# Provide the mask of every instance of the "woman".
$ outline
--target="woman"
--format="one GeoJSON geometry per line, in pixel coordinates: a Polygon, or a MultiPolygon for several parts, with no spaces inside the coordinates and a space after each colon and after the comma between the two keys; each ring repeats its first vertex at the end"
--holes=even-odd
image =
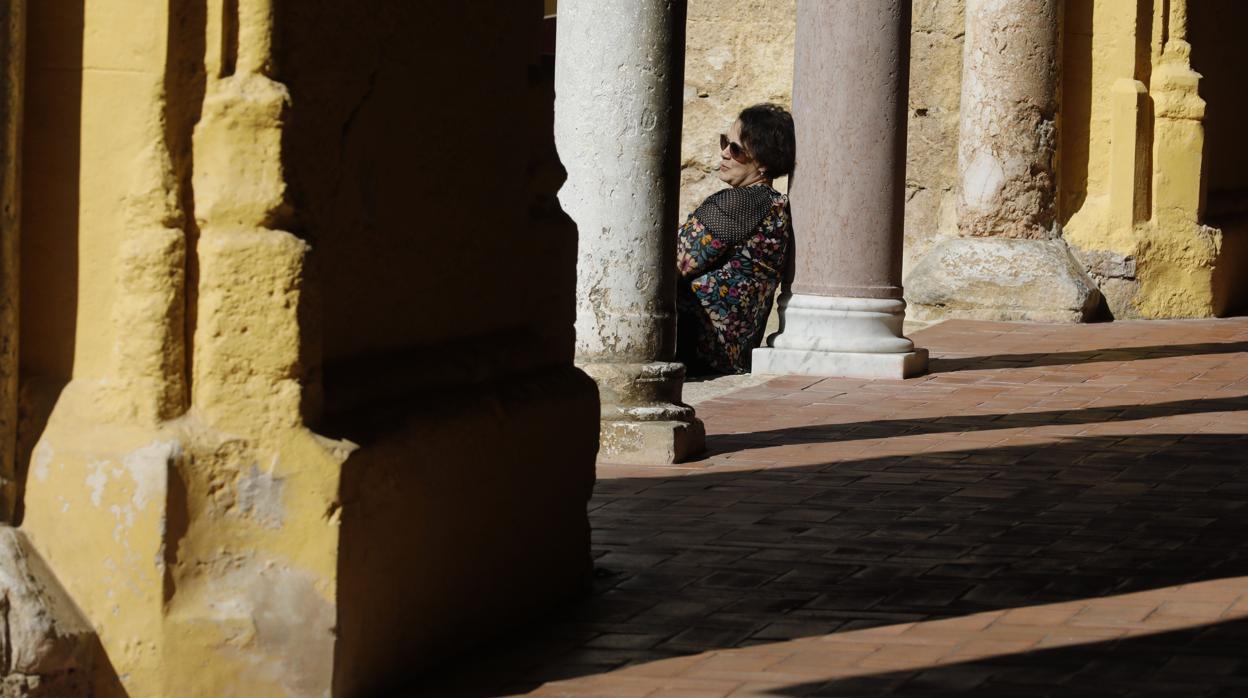
{"type": "Polygon", "coordinates": [[[743,110],[727,134],[720,134],[721,156],[718,177],[731,186],[708,197],[689,217],[679,231],[677,243],[677,288],[678,358],[687,365],[689,373],[748,373],[752,350],[760,344],[790,246],[790,217],[787,197],[771,187],[774,178],[790,174],[794,165],[795,140],[792,116],[775,104],[759,104],[743,110]]]}

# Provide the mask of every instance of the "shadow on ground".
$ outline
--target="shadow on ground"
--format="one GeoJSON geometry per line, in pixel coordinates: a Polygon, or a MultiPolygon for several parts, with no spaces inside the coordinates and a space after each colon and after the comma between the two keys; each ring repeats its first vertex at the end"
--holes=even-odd
{"type": "Polygon", "coordinates": [[[1014,354],[962,357],[934,357],[929,359],[929,373],[941,373],[970,370],[1078,365],[1102,362],[1114,362],[1239,353],[1248,351],[1248,342],[1224,342],[1093,349],[1084,351],[1014,354]]]}
{"type": "Polygon", "coordinates": [[[1155,419],[1173,416],[1248,411],[1248,395],[1228,398],[1179,400],[1139,405],[1132,404],[1072,409],[968,415],[955,415],[932,418],[864,421],[860,422],[819,424],[743,433],[708,435],[706,452],[701,458],[728,453],[738,453],[753,449],[805,443],[824,443],[945,433],[962,433],[1056,425],[1087,425],[1155,419]]]}
{"type": "MultiPolygon", "coordinates": [[[[1073,437],[1036,445],[970,449],[737,472],[712,472],[675,478],[626,478],[599,481],[591,508],[595,553],[602,573],[592,594],[548,622],[509,636],[408,694],[490,696],[525,692],[551,680],[598,674],[626,665],[681,655],[972,613],[1105,596],[1248,574],[1248,488],[1248,435],[1158,433],[1132,436],[1073,437]]],[[[1242,623],[1163,636],[1049,651],[906,674],[792,688],[791,696],[826,691],[841,695],[871,694],[912,685],[918,691],[968,684],[998,664],[1010,669],[991,695],[1045,695],[1057,685],[1097,687],[1137,673],[1142,663],[1164,670],[1172,646],[1193,647],[1190,661],[1214,667],[1244,641],[1242,623]]],[[[1243,409],[1243,401],[1191,401],[1187,408],[1243,409]]],[[[1206,688],[1192,683],[1171,696],[1206,688]]],[[[1244,676],[1238,664],[1230,676],[1244,676]]]]}

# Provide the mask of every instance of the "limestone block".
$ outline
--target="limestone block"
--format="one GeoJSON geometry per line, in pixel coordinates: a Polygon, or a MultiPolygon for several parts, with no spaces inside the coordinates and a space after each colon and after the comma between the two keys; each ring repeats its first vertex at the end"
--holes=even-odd
{"type": "Polygon", "coordinates": [[[964,22],[964,12],[965,4],[964,0],[914,0],[912,4],[912,28],[914,33],[919,34],[926,33],[947,32],[961,35],[964,22]],[[957,31],[950,32],[951,28],[957,31]]]}
{"type": "Polygon", "coordinates": [[[602,421],[598,459],[605,463],[617,463],[659,465],[680,463],[705,449],[705,432],[703,424],[699,419],[688,421],[602,421]]]}
{"type": "Polygon", "coordinates": [[[1098,286],[1110,314],[1115,320],[1132,319],[1138,319],[1142,317],[1136,305],[1136,301],[1140,290],[1140,285],[1137,280],[1124,278],[1107,278],[1098,282],[1098,286]]]}
{"type": "Polygon", "coordinates": [[[96,634],[67,593],[22,532],[8,526],[0,530],[0,607],[3,611],[4,626],[0,641],[0,656],[7,658],[0,690],[0,697],[17,696],[89,696],[88,683],[96,634]]]}
{"type": "Polygon", "coordinates": [[[951,189],[931,189],[907,185],[904,226],[903,263],[903,276],[908,274],[913,267],[925,256],[928,250],[942,238],[956,233],[956,192],[951,189]]]}
{"type": "Polygon", "coordinates": [[[926,321],[951,318],[1053,322],[1077,322],[1087,320],[1099,302],[1099,292],[1062,241],[991,238],[955,238],[945,239],[935,246],[910,274],[905,283],[911,319],[926,321]]]}
{"type": "MultiPolygon", "coordinates": [[[[943,31],[917,32],[912,33],[911,55],[912,67],[910,84],[909,101],[912,108],[948,110],[955,114],[955,122],[960,99],[959,95],[962,60],[962,26],[946,26],[943,31]]],[[[951,170],[954,160],[951,153],[946,153],[951,170]]]]}
{"type": "Polygon", "coordinates": [[[903,249],[903,271],[908,272],[940,237],[956,233],[956,156],[958,140],[964,25],[964,0],[916,0],[913,4],[906,175],[907,191],[905,210],[905,243],[903,249]]]}

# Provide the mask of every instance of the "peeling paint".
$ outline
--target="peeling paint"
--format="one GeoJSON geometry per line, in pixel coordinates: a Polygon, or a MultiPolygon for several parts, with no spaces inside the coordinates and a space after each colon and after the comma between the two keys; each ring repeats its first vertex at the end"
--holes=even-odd
{"type": "Polygon", "coordinates": [[[275,476],[272,471],[262,471],[253,463],[249,469],[240,474],[237,483],[237,512],[241,515],[256,521],[267,528],[276,529],[281,527],[284,520],[283,494],[285,486],[285,478],[275,476]]]}
{"type": "Polygon", "coordinates": [[[97,507],[101,507],[103,492],[108,480],[108,476],[104,469],[107,464],[107,461],[92,461],[87,464],[87,467],[90,472],[86,479],[86,483],[90,490],[90,497],[93,505],[97,507]]]}
{"type": "Polygon", "coordinates": [[[225,641],[219,650],[245,665],[245,672],[258,682],[282,687],[289,696],[329,696],[333,668],[334,606],[316,591],[315,576],[277,560],[248,560],[219,579],[213,586],[214,597],[205,601],[205,606],[213,611],[212,619],[221,626],[225,641]],[[236,633],[241,621],[251,632],[236,633]]]}
{"type": "Polygon", "coordinates": [[[41,482],[46,481],[49,474],[49,466],[53,459],[53,451],[50,445],[40,442],[36,447],[33,454],[33,472],[36,478],[41,482]]]}
{"type": "Polygon", "coordinates": [[[155,493],[163,494],[166,484],[168,467],[180,454],[180,448],[176,441],[158,441],[124,456],[122,463],[129,472],[135,486],[131,501],[136,510],[144,510],[155,493]]]}

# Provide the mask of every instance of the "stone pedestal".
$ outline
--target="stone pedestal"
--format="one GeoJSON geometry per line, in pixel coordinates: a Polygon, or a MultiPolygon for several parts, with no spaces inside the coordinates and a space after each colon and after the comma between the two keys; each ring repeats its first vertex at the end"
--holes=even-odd
{"type": "Polygon", "coordinates": [[[958,165],[958,238],[941,240],[915,266],[906,281],[914,319],[931,320],[953,317],[999,320],[1081,321],[1095,312],[1100,294],[1067,250],[1056,225],[1057,197],[1055,165],[1058,68],[1058,0],[967,0],[960,114],[958,165]]]}
{"type": "Polygon", "coordinates": [[[679,158],[682,105],[685,3],[665,0],[565,0],[559,4],[556,64],[556,144],[569,176],[558,197],[579,228],[576,332],[578,365],[598,382],[602,407],[601,460],[648,464],[676,463],[703,448],[703,430],[692,409],[680,401],[685,369],[674,358],[675,231],[678,219],[679,158]]]}
{"type": "Polygon", "coordinates": [[[92,668],[98,641],[94,630],[22,531],[8,526],[0,526],[0,592],[5,600],[5,611],[0,621],[4,639],[3,678],[0,682],[0,698],[69,698],[104,694],[104,686],[92,687],[92,668]]]}
{"type": "Polygon", "coordinates": [[[905,112],[910,46],[910,3],[903,0],[863,2],[799,1],[794,96],[799,161],[791,192],[794,226],[797,233],[794,296],[782,300],[784,329],[753,354],[754,373],[831,375],[898,379],[925,371],[927,355],[901,334],[905,308],[901,285],[901,262],[906,126],[905,112]]]}
{"type": "Polygon", "coordinates": [[[914,319],[932,321],[952,317],[984,320],[1050,322],[1080,322],[1095,311],[1100,293],[1063,241],[991,237],[983,238],[953,237],[940,241],[916,266],[906,281],[914,319]]]}

